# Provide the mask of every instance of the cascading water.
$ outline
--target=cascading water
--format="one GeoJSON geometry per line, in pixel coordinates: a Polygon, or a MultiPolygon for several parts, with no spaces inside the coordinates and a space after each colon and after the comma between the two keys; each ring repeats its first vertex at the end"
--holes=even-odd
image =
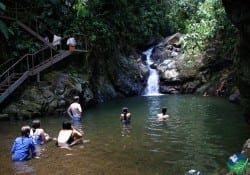
{"type": "Polygon", "coordinates": [[[159,92],[159,78],[158,71],[155,69],[151,69],[150,65],[154,63],[153,62],[151,59],[152,48],[148,50],[144,52],[143,52],[147,57],[147,64],[150,71],[150,72],[147,82],[147,86],[145,90],[144,91],[144,96],[153,96],[162,95],[159,92]]]}

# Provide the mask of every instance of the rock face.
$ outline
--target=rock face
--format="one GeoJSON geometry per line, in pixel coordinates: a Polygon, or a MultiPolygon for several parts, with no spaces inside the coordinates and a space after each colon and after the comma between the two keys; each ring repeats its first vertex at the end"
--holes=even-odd
{"type": "Polygon", "coordinates": [[[250,47],[250,43],[249,45],[250,37],[250,10],[249,12],[250,5],[248,2],[241,0],[236,1],[234,0],[222,0],[224,6],[227,13],[227,14],[233,23],[239,30],[239,41],[240,39],[239,46],[239,57],[236,64],[235,65],[237,68],[237,72],[238,84],[241,96],[241,99],[244,105],[245,109],[245,115],[248,123],[249,121],[250,123],[250,95],[249,91],[250,87],[250,51],[249,53],[250,47]]]}
{"type": "Polygon", "coordinates": [[[179,49],[178,41],[179,42],[181,37],[181,33],[177,33],[164,39],[157,45],[153,48],[151,58],[154,62],[151,66],[152,69],[156,69],[159,73],[160,77],[160,92],[164,94],[173,94],[180,93],[181,87],[183,83],[183,79],[181,78],[180,71],[178,71],[178,67],[181,63],[182,65],[183,57],[180,47],[179,49]]]}
{"type": "Polygon", "coordinates": [[[82,65],[75,66],[73,61],[69,59],[77,59],[73,58],[68,59],[68,62],[61,63],[51,72],[44,74],[41,82],[33,81],[26,86],[21,86],[22,89],[16,91],[14,95],[15,100],[12,99],[1,111],[4,114],[9,114],[10,117],[25,118],[48,115],[57,113],[62,114],[66,114],[66,109],[72,101],[72,97],[77,94],[80,98],[80,102],[83,108],[84,109],[94,104],[99,103],[113,99],[129,96],[139,95],[145,87],[145,81],[148,75],[148,67],[141,61],[137,63],[136,58],[140,55],[133,55],[130,57],[125,57],[117,54],[116,60],[98,60],[92,63],[91,66],[86,66],[83,71],[82,65]]]}
{"type": "Polygon", "coordinates": [[[148,70],[146,65],[141,61],[137,63],[137,58],[140,55],[133,55],[126,57],[120,54],[116,54],[115,58],[110,58],[110,60],[99,60],[94,64],[98,66],[92,72],[91,81],[90,81],[92,89],[95,95],[95,99],[99,102],[101,102],[117,98],[132,96],[141,94],[145,87],[145,82],[148,76],[148,70]]]}
{"type": "Polygon", "coordinates": [[[160,93],[167,94],[175,94],[182,93],[180,94],[192,93],[199,94],[207,96],[219,95],[220,96],[230,97],[231,102],[239,103],[239,93],[236,94],[237,90],[232,81],[234,73],[230,72],[230,67],[232,67],[232,60],[222,57],[219,52],[220,48],[216,39],[210,45],[205,53],[198,58],[193,60],[189,62],[184,57],[183,51],[179,44],[182,36],[180,33],[177,33],[164,39],[158,44],[153,48],[151,58],[153,62],[151,66],[152,69],[156,69],[159,73],[160,77],[160,93]]]}
{"type": "Polygon", "coordinates": [[[84,80],[84,78],[74,77],[66,73],[59,71],[49,72],[43,79],[43,82],[35,83],[27,86],[21,91],[16,92],[15,96],[18,96],[18,98],[7,105],[3,111],[3,113],[11,114],[9,116],[15,116],[20,118],[22,117],[24,118],[36,116],[42,116],[50,114],[60,113],[60,114],[65,112],[67,107],[72,101],[72,97],[75,95],[80,95],[80,101],[83,106],[90,105],[93,100],[93,95],[92,91],[88,88],[88,81],[84,80]]]}

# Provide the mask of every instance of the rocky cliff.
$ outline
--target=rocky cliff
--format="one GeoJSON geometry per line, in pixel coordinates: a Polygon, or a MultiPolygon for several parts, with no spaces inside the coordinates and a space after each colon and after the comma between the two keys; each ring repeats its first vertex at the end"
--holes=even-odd
{"type": "Polygon", "coordinates": [[[238,86],[240,90],[241,95],[241,99],[244,105],[245,109],[245,115],[248,123],[249,121],[250,123],[250,95],[249,91],[250,87],[250,44],[248,43],[250,40],[250,13],[249,11],[250,5],[247,1],[239,0],[238,1],[232,0],[222,0],[224,6],[228,16],[231,20],[234,25],[239,29],[239,58],[235,60],[234,66],[235,65],[236,66],[237,74],[238,86]]]}

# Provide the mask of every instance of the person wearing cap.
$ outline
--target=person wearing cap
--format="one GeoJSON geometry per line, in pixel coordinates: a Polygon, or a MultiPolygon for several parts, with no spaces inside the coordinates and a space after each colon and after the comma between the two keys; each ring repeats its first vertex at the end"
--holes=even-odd
{"type": "Polygon", "coordinates": [[[130,123],[131,119],[131,113],[129,112],[127,107],[123,107],[122,109],[122,113],[120,115],[120,122],[121,120],[122,124],[126,124],[125,125],[130,123]]]}
{"type": "Polygon", "coordinates": [[[170,116],[166,114],[167,110],[167,108],[165,107],[162,108],[162,113],[157,114],[158,121],[163,121],[168,119],[169,117],[170,116]]]}
{"type": "Polygon", "coordinates": [[[68,115],[72,118],[73,121],[79,121],[81,120],[82,110],[81,105],[79,103],[79,96],[74,96],[73,101],[73,103],[68,107],[67,111],[68,115]]]}
{"type": "Polygon", "coordinates": [[[15,161],[20,161],[29,160],[32,156],[32,158],[36,158],[35,146],[31,137],[29,137],[30,133],[30,126],[23,126],[21,129],[21,136],[16,138],[12,146],[11,150],[12,156],[12,160],[15,161]]]}
{"type": "Polygon", "coordinates": [[[76,41],[74,37],[72,36],[74,35],[70,35],[70,36],[67,41],[67,45],[69,46],[69,50],[72,51],[74,51],[76,46],[76,41]]]}

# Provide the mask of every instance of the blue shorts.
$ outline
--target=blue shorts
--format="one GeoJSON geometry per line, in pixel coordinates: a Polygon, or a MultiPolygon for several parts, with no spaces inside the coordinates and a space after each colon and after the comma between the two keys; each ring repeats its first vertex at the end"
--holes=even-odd
{"type": "Polygon", "coordinates": [[[127,125],[131,123],[130,122],[129,120],[123,120],[121,121],[123,125],[127,125]]]}
{"type": "Polygon", "coordinates": [[[82,119],[79,117],[74,117],[73,115],[72,120],[75,121],[80,121],[82,119]]]}

